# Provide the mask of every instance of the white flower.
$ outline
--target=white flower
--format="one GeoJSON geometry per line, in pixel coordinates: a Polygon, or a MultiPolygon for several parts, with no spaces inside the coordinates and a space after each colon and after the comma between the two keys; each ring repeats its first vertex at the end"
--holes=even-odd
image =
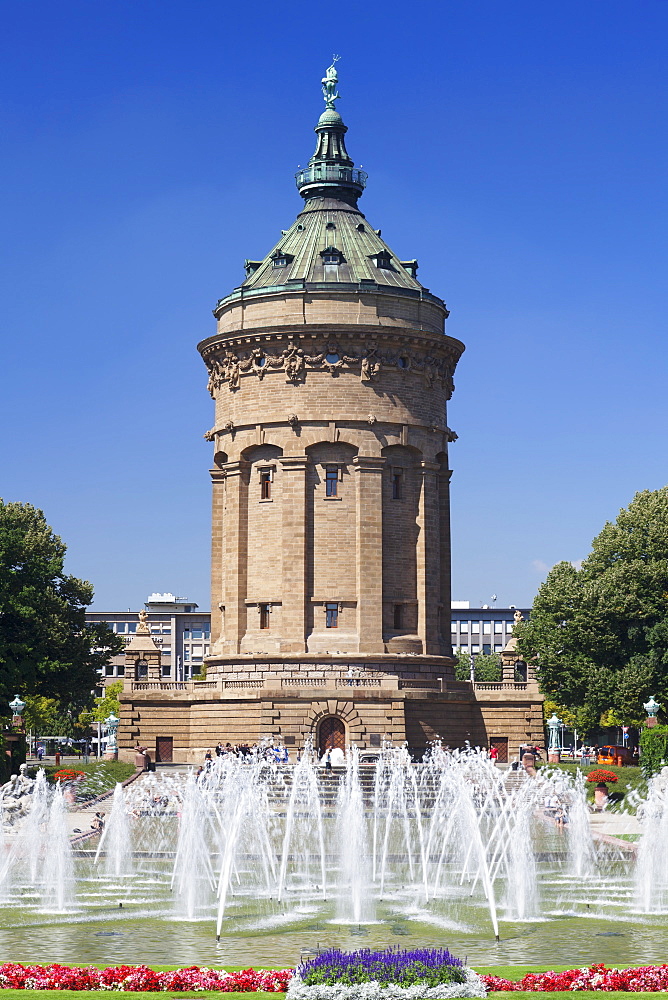
{"type": "Polygon", "coordinates": [[[291,978],[285,1000],[449,1000],[453,998],[486,997],[487,989],[481,978],[472,969],[465,969],[466,979],[464,983],[452,983],[431,987],[419,984],[408,987],[393,985],[382,986],[376,980],[352,986],[331,985],[319,985],[307,986],[296,976],[291,978]]]}

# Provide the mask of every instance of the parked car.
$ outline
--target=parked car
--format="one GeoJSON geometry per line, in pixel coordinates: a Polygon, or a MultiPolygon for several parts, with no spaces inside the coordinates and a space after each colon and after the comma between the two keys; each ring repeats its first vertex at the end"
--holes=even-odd
{"type": "Polygon", "coordinates": [[[597,764],[604,764],[622,766],[627,765],[633,762],[633,757],[632,750],[628,747],[617,745],[601,746],[598,751],[597,764]]]}

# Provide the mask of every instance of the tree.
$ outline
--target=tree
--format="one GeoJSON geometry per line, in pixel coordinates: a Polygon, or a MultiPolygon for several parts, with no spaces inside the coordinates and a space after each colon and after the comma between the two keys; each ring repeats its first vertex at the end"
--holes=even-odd
{"type": "Polygon", "coordinates": [[[28,504],[0,501],[0,714],[6,714],[4,707],[15,693],[56,700],[61,715],[66,712],[75,713],[90,705],[99,670],[109,662],[109,658],[123,649],[122,639],[102,624],[86,624],[85,612],[94,595],[91,584],[64,573],[65,546],[48,525],[42,512],[28,504]]]}
{"type": "Polygon", "coordinates": [[[104,696],[95,699],[95,708],[93,714],[93,720],[103,722],[112,712],[116,717],[120,717],[121,707],[119,697],[123,689],[123,681],[119,680],[107,685],[104,691],[104,696]]]}
{"type": "Polygon", "coordinates": [[[659,490],[639,492],[613,523],[608,522],[592,543],[592,551],[579,569],[567,562],[560,562],[550,571],[534,602],[530,620],[516,628],[521,654],[526,658],[537,658],[542,691],[570,709],[591,729],[609,709],[628,724],[639,724],[643,717],[642,703],[653,693],[664,703],[668,697],[668,486],[659,490]]]}
{"type": "MultiPolygon", "coordinates": [[[[479,682],[496,682],[501,681],[502,675],[500,659],[498,654],[475,654],[475,680],[479,682]]],[[[455,668],[456,680],[470,680],[471,655],[458,649],[455,653],[457,660],[455,668]]]]}

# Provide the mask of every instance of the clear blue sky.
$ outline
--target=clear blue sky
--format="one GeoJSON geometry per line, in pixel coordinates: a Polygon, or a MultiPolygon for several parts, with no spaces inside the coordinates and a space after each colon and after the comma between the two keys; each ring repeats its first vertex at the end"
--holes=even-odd
{"type": "Polygon", "coordinates": [[[152,590],[174,590],[208,607],[210,445],[201,436],[213,421],[204,368],[194,345],[214,330],[211,306],[243,279],[242,259],[262,257],[301,208],[292,173],[311,156],[321,100],[319,82],[333,52],[341,53],[339,109],[349,127],[348,150],[370,175],[361,208],[399,256],[420,260],[420,279],[450,305],[449,332],[466,343],[448,418],[460,439],[452,448],[454,597],[527,605],[553,562],[586,556],[592,536],[639,490],[667,483],[666,215],[668,2],[664,1],[429,2],[368,4],[214,3],[207,0],[23,0],[3,5],[0,45],[1,335],[2,497],[37,504],[68,545],[68,570],[95,583],[97,609],[137,608],[152,590]]]}

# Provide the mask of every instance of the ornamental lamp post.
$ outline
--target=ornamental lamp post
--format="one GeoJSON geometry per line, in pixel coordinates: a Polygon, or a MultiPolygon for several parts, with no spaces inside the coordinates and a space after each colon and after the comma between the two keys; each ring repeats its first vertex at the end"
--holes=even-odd
{"type": "Polygon", "coordinates": [[[105,759],[117,759],[118,755],[117,738],[117,732],[119,724],[119,719],[112,713],[104,720],[104,724],[107,728],[107,739],[105,751],[105,759]]]}
{"type": "Polygon", "coordinates": [[[658,722],[657,718],[658,712],[663,706],[655,700],[654,696],[650,696],[648,702],[643,705],[643,707],[647,714],[646,723],[645,723],[647,727],[651,727],[656,726],[658,722]]]}
{"type": "Polygon", "coordinates": [[[559,735],[562,724],[562,722],[553,711],[552,717],[546,721],[549,732],[548,749],[548,761],[551,763],[560,763],[560,739],[559,735]]]}
{"type": "Polygon", "coordinates": [[[23,718],[23,712],[26,706],[25,702],[21,700],[18,694],[16,694],[13,701],[9,703],[9,706],[12,710],[12,726],[15,728],[22,729],[24,721],[23,718]]]}

